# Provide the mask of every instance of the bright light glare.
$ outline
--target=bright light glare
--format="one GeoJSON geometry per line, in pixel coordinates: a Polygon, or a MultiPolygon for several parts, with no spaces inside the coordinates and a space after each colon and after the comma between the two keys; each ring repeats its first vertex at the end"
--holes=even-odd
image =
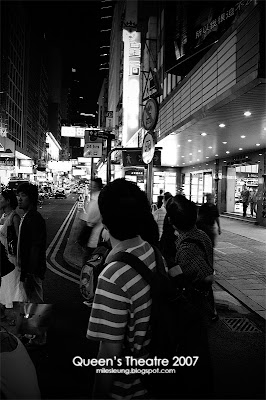
{"type": "Polygon", "coordinates": [[[248,117],[249,116],[251,116],[251,112],[250,111],[246,111],[245,113],[244,111],[244,115],[248,117]]]}

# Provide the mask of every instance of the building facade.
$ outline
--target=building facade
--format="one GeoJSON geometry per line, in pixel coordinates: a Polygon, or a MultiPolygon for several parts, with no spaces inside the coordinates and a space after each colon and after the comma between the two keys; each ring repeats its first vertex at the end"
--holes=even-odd
{"type": "Polygon", "coordinates": [[[158,103],[159,109],[158,121],[154,131],[154,138],[161,150],[161,166],[153,167],[153,202],[161,189],[175,193],[182,188],[187,197],[199,204],[203,204],[206,193],[213,192],[221,212],[242,214],[240,194],[244,184],[252,191],[256,192],[258,208],[255,218],[259,224],[266,225],[266,187],[265,176],[266,157],[265,70],[265,3],[261,1],[246,0],[244,1],[216,2],[212,1],[194,2],[177,1],[145,2],[118,2],[113,16],[119,15],[118,8],[121,13],[121,28],[116,33],[116,38],[122,37],[116,47],[111,43],[109,80],[109,102],[113,101],[110,94],[119,92],[118,125],[123,126],[121,139],[125,147],[141,147],[146,132],[143,128],[141,118],[147,100],[152,96],[158,103]],[[132,131],[127,123],[126,109],[129,95],[135,95],[136,84],[131,87],[128,84],[130,60],[123,28],[131,35],[136,32],[140,38],[140,47],[135,39],[132,46],[141,50],[140,69],[139,119],[138,124],[132,131]],[[120,75],[119,86],[114,77],[114,72],[119,67],[120,75]],[[119,46],[121,50],[115,53],[119,46]]]}

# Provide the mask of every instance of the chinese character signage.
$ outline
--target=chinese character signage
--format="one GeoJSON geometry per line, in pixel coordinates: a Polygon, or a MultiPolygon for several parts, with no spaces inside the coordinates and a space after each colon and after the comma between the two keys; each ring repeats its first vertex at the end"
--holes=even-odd
{"type": "Polygon", "coordinates": [[[212,0],[208,1],[170,2],[166,2],[165,11],[165,21],[167,21],[165,28],[165,43],[166,49],[165,70],[180,76],[185,76],[189,72],[211,47],[229,28],[251,4],[256,5],[255,0],[225,1],[217,1],[212,0]],[[190,11],[193,7],[193,12],[190,11]]]}
{"type": "MultiPolygon", "coordinates": [[[[123,166],[125,167],[134,166],[145,166],[148,164],[145,164],[142,158],[142,151],[140,150],[128,151],[124,150],[122,153],[123,162],[123,166]]],[[[161,154],[160,150],[155,150],[155,152],[153,158],[153,165],[156,166],[161,166],[161,154]]]]}

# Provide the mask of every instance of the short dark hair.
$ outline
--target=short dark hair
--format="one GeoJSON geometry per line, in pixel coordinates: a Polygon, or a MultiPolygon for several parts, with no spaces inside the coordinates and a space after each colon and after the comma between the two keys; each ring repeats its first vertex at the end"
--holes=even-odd
{"type": "Polygon", "coordinates": [[[171,202],[167,208],[167,213],[170,220],[171,224],[182,231],[188,231],[194,227],[196,223],[197,217],[197,207],[195,203],[187,199],[185,196],[178,194],[172,198],[171,202]]]}
{"type": "Polygon", "coordinates": [[[166,202],[172,197],[173,197],[171,193],[169,192],[165,192],[164,197],[164,201],[166,202]]]}
{"type": "Polygon", "coordinates": [[[102,179],[100,178],[94,178],[92,179],[91,180],[91,181],[96,183],[100,191],[103,187],[102,179]]]}
{"type": "Polygon", "coordinates": [[[22,193],[26,194],[29,198],[32,205],[37,206],[38,202],[38,189],[37,185],[27,182],[20,184],[17,189],[17,195],[20,193],[22,193]]]}
{"type": "Polygon", "coordinates": [[[158,230],[157,224],[151,224],[154,220],[150,209],[150,205],[146,195],[134,182],[128,181],[123,178],[119,178],[111,182],[104,187],[100,193],[98,200],[99,207],[103,223],[108,229],[113,237],[119,240],[126,240],[140,235],[145,240],[149,241],[147,233],[147,224],[150,224],[152,232],[151,237],[154,235],[153,229],[158,230]]]}
{"type": "Polygon", "coordinates": [[[3,189],[1,193],[5,200],[9,200],[11,208],[15,210],[18,205],[18,203],[17,198],[15,192],[11,189],[3,189]]]}

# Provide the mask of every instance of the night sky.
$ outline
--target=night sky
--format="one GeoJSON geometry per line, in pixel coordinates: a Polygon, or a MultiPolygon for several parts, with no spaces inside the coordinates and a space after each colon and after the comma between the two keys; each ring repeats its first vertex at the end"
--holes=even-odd
{"type": "Polygon", "coordinates": [[[84,108],[83,112],[95,112],[100,89],[105,75],[103,72],[99,72],[100,57],[99,48],[102,43],[102,39],[100,36],[100,0],[94,1],[89,0],[85,1],[53,1],[49,0],[43,1],[34,0],[29,2],[23,2],[30,11],[33,18],[40,23],[45,33],[47,40],[61,48],[64,59],[64,67],[65,71],[72,67],[77,68],[77,76],[80,80],[81,84],[81,91],[80,96],[84,96],[84,108]]]}

